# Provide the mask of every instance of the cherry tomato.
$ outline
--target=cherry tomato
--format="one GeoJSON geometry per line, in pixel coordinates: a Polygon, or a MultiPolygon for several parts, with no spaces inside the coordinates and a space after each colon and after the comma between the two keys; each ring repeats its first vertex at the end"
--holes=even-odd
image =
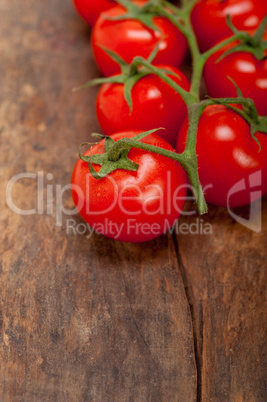
{"type": "MultiPolygon", "coordinates": [[[[112,0],[73,0],[75,7],[77,11],[84,20],[91,26],[93,26],[100,14],[100,13],[105,11],[117,5],[116,1],[112,0]]],[[[149,1],[147,0],[139,0],[143,2],[149,1]]]]}
{"type": "Polygon", "coordinates": [[[267,115],[267,59],[257,60],[251,53],[245,52],[236,52],[228,55],[218,62],[217,61],[222,54],[228,49],[237,44],[237,43],[228,46],[212,55],[206,63],[204,71],[204,77],[208,92],[209,95],[213,97],[233,97],[238,96],[234,85],[227,77],[231,77],[241,90],[244,96],[253,99],[260,115],[267,115]]]}
{"type": "MultiPolygon", "coordinates": [[[[140,166],[136,172],[120,169],[114,171],[102,179],[96,179],[90,174],[87,163],[79,159],[74,168],[72,176],[72,194],[74,202],[80,214],[87,223],[96,231],[110,238],[122,241],[137,242],[147,241],[156,237],[167,231],[174,223],[180,215],[184,205],[186,194],[186,186],[187,180],[185,172],[179,164],[171,159],[154,153],[132,148],[127,156],[140,166]]],[[[169,150],[174,150],[168,143],[153,133],[146,137],[143,142],[169,150]]],[[[131,137],[140,131],[129,131],[115,134],[111,137],[116,141],[123,137],[131,137]]],[[[104,142],[93,146],[91,154],[104,153],[104,142]]],[[[94,169],[99,170],[100,166],[94,164],[94,169]]],[[[90,155],[90,150],[84,154],[90,155]]]]}
{"type": "Polygon", "coordinates": [[[195,6],[192,12],[191,18],[194,30],[196,34],[201,51],[205,51],[214,46],[218,42],[232,35],[232,32],[226,23],[226,16],[229,15],[232,17],[232,22],[237,29],[247,31],[256,29],[267,12],[267,0],[199,0],[195,6]]]}
{"type": "MultiPolygon", "coordinates": [[[[124,96],[124,85],[115,83],[104,84],[100,89],[96,101],[96,110],[99,123],[104,133],[108,135],[121,130],[138,129],[145,131],[157,127],[162,127],[166,129],[158,132],[159,135],[175,147],[177,136],[179,129],[187,114],[187,108],[181,97],[168,85],[155,75],[151,74],[140,79],[134,86],[132,92],[132,99],[133,107],[131,112],[124,96]]],[[[160,67],[173,72],[179,76],[169,75],[170,78],[186,90],[190,89],[189,81],[183,73],[174,67],[170,66],[160,65],[160,67]]]]}
{"type": "Polygon", "coordinates": [[[117,4],[114,1],[110,0],[73,0],[75,6],[77,11],[84,20],[91,26],[93,26],[98,17],[99,17],[100,13],[111,8],[112,7],[117,4]]]}
{"type": "MultiPolygon", "coordinates": [[[[255,134],[261,146],[261,150],[259,153],[259,146],[252,137],[250,132],[250,128],[246,121],[237,113],[222,105],[213,105],[207,107],[201,117],[198,125],[196,152],[197,150],[200,181],[204,190],[206,201],[219,206],[232,207],[248,204],[267,192],[267,134],[259,132],[255,134]]],[[[179,133],[176,147],[178,154],[184,150],[187,135],[188,123],[186,119],[179,133]]]]}
{"type": "MultiPolygon", "coordinates": [[[[115,52],[129,64],[134,57],[138,55],[147,59],[161,39],[157,55],[154,60],[155,64],[166,64],[176,66],[180,66],[184,59],[187,47],[187,42],[183,34],[166,19],[161,17],[155,17],[154,22],[158,30],[149,29],[137,20],[125,20],[113,21],[108,19],[125,14],[125,9],[120,6],[116,6],[100,15],[93,29],[91,38],[93,51],[96,62],[101,72],[105,76],[114,75],[120,73],[120,68],[118,64],[112,60],[100,46],[110,49],[115,52]]],[[[140,2],[135,3],[141,6],[140,2]]]]}

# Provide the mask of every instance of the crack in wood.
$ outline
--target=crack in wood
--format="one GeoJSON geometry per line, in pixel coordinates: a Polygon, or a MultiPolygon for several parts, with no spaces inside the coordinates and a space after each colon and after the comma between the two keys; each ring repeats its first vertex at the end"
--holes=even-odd
{"type": "Polygon", "coordinates": [[[193,331],[194,353],[195,357],[196,367],[197,375],[196,373],[197,381],[197,393],[196,398],[197,402],[201,402],[202,398],[202,377],[203,355],[203,319],[202,304],[199,305],[199,311],[197,315],[194,303],[192,290],[190,284],[187,279],[186,274],[186,269],[183,263],[181,255],[179,251],[179,246],[176,234],[172,234],[172,238],[179,268],[180,270],[184,286],[185,292],[189,307],[190,311],[192,327],[193,331]],[[198,317],[200,317],[200,324],[198,329],[197,322],[198,317]]]}
{"type": "MultiPolygon", "coordinates": [[[[131,315],[132,321],[136,328],[138,333],[148,352],[157,370],[157,368],[158,368],[155,360],[151,352],[149,347],[142,334],[134,317],[132,306],[128,290],[124,274],[121,268],[120,271],[122,275],[123,280],[125,289],[125,291],[128,301],[131,315]]],[[[160,375],[161,377],[161,373],[159,373],[160,375]]]]}

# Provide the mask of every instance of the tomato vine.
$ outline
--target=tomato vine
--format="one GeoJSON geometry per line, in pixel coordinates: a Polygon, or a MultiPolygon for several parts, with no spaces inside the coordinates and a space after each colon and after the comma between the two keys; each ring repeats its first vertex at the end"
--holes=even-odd
{"type": "MultiPolygon", "coordinates": [[[[192,74],[190,91],[186,91],[169,77],[165,71],[152,64],[153,58],[145,59],[139,56],[135,56],[130,66],[117,56],[117,60],[122,67],[122,75],[95,80],[91,84],[107,82],[125,82],[125,73],[128,80],[135,75],[140,75],[132,79],[130,89],[143,74],[153,73],[159,77],[179,94],[187,106],[189,124],[185,151],[180,154],[139,141],[154,130],[148,131],[131,138],[121,138],[116,143],[112,143],[107,139],[106,154],[102,155],[83,156],[80,151],[80,158],[89,163],[89,169],[93,176],[98,179],[105,176],[121,166],[133,170],[139,168],[130,164],[126,157],[131,148],[137,148],[166,156],[180,163],[187,173],[190,181],[199,213],[202,214],[207,212],[207,206],[199,178],[198,169],[198,160],[196,152],[197,132],[199,120],[205,108],[210,105],[218,103],[233,109],[247,121],[251,127],[252,137],[258,130],[267,134],[267,118],[259,116],[252,100],[243,98],[241,92],[237,89],[239,95],[235,98],[228,98],[200,100],[200,85],[205,64],[209,57],[227,45],[237,41],[244,50],[253,52],[253,37],[246,32],[235,29],[231,23],[230,17],[227,17],[228,26],[232,29],[233,35],[203,53],[200,52],[198,44],[190,18],[192,10],[198,0],[183,0],[179,9],[165,0],[150,0],[142,6],[131,3],[126,0],[115,0],[126,9],[125,14],[113,19],[118,20],[135,18],[150,28],[154,27],[153,17],[158,16],[166,18],[176,27],[180,30],[187,40],[192,59],[192,74]],[[103,166],[97,175],[93,168],[92,163],[98,163],[103,166]],[[232,104],[241,104],[243,109],[237,108],[232,104]],[[140,67],[145,69],[140,71],[140,67]]],[[[261,40],[266,22],[265,18],[254,36],[254,47],[258,45],[258,57],[264,57],[266,48],[266,42],[261,40]]],[[[128,91],[126,99],[131,107],[131,98],[128,91]]],[[[116,55],[108,50],[110,56],[116,59],[116,55]]]]}

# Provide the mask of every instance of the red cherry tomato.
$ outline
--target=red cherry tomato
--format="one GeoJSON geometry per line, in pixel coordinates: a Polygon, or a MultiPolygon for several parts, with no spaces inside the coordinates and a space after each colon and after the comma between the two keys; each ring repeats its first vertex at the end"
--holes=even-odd
{"type": "MultiPolygon", "coordinates": [[[[198,125],[196,152],[197,150],[200,181],[203,187],[206,201],[219,206],[232,207],[248,204],[267,192],[267,135],[259,132],[255,134],[261,145],[261,150],[259,153],[259,146],[252,137],[250,132],[250,128],[246,121],[237,113],[222,105],[213,105],[207,107],[201,117],[198,125]]],[[[183,125],[178,136],[177,145],[176,149],[179,154],[184,151],[187,134],[188,124],[187,119],[183,125]]]]}
{"type": "MultiPolygon", "coordinates": [[[[158,30],[149,29],[137,20],[127,20],[113,21],[108,18],[124,15],[125,10],[122,6],[117,6],[103,13],[102,13],[94,26],[91,39],[94,56],[97,64],[101,72],[104,76],[114,75],[120,73],[120,68],[118,64],[112,60],[100,46],[110,49],[115,52],[129,64],[134,57],[138,55],[147,59],[161,39],[159,47],[158,53],[154,60],[155,64],[166,64],[176,66],[180,66],[184,59],[187,47],[187,42],[183,34],[166,19],[161,17],[155,17],[154,22],[158,30]]],[[[135,3],[141,5],[140,1],[135,3]]]]}
{"type": "Polygon", "coordinates": [[[84,20],[91,26],[93,26],[98,17],[99,17],[100,13],[111,8],[112,7],[117,4],[114,1],[110,0],[73,0],[75,6],[77,10],[77,11],[84,20]]]}
{"type": "MultiPolygon", "coordinates": [[[[132,113],[124,97],[124,85],[115,83],[104,84],[100,89],[96,101],[96,110],[99,123],[104,133],[108,135],[121,130],[136,129],[145,131],[157,127],[162,127],[166,129],[158,132],[159,135],[175,147],[177,135],[181,125],[187,114],[187,108],[181,97],[168,85],[155,75],[151,74],[140,79],[134,86],[132,92],[132,113]]],[[[170,66],[160,65],[160,67],[173,72],[179,76],[169,75],[169,77],[179,85],[186,90],[190,89],[189,81],[183,73],[174,67],[170,66]]]]}
{"type": "Polygon", "coordinates": [[[217,62],[218,58],[228,49],[235,45],[232,44],[217,52],[210,57],[206,63],[204,71],[204,77],[208,92],[209,95],[216,98],[219,97],[233,97],[238,96],[234,85],[227,77],[231,77],[241,90],[244,96],[253,99],[260,115],[267,115],[267,59],[259,61],[251,53],[245,52],[238,52],[232,53],[224,57],[221,61],[217,62]]]}
{"type": "MultiPolygon", "coordinates": [[[[131,160],[139,164],[139,168],[136,172],[119,169],[114,171],[104,178],[97,180],[90,174],[87,163],[79,159],[74,168],[72,176],[72,196],[75,204],[80,214],[87,223],[98,232],[110,238],[122,241],[137,242],[146,241],[157,237],[168,230],[174,223],[180,215],[184,205],[186,194],[186,184],[187,180],[185,172],[179,164],[171,159],[154,153],[132,148],[128,155],[131,160]]],[[[153,133],[141,141],[166,149],[174,150],[168,143],[153,133]]],[[[131,137],[139,133],[138,130],[114,134],[112,138],[116,141],[123,137],[131,137]]],[[[92,147],[92,154],[104,153],[104,141],[92,147]]],[[[99,170],[100,166],[94,165],[95,170],[99,170]]],[[[90,155],[90,151],[86,151],[85,155],[90,155]]]]}
{"type": "MultiPolygon", "coordinates": [[[[91,26],[93,26],[100,14],[100,13],[105,11],[117,5],[116,1],[112,0],[73,0],[75,7],[77,11],[84,20],[91,26]]],[[[145,2],[149,0],[139,0],[145,2]]]]}
{"type": "Polygon", "coordinates": [[[226,16],[229,15],[232,17],[232,22],[237,29],[246,31],[255,30],[258,26],[267,12],[267,0],[200,0],[199,0],[195,6],[192,12],[191,18],[194,30],[196,34],[201,51],[205,51],[214,46],[218,42],[232,35],[232,32],[226,23],[226,16]]]}

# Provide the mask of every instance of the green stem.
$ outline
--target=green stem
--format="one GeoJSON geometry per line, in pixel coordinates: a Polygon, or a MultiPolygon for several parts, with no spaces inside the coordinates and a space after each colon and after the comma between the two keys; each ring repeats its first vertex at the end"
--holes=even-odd
{"type": "Polygon", "coordinates": [[[233,42],[244,38],[246,34],[243,32],[241,31],[224,40],[220,42],[216,45],[202,54],[201,57],[201,61],[203,65],[204,67],[204,65],[210,56],[215,53],[222,49],[224,47],[233,42]]]}
{"type": "MultiPolygon", "coordinates": [[[[186,0],[181,0],[182,7],[185,7],[188,1],[186,0]]],[[[166,2],[165,3],[166,5],[166,2]]]]}
{"type": "Polygon", "coordinates": [[[208,105],[212,103],[212,101],[211,100],[207,100],[200,103],[193,104],[188,106],[188,129],[186,147],[186,151],[191,153],[195,153],[197,138],[197,132],[199,120],[204,110],[208,105]]]}
{"type": "Polygon", "coordinates": [[[167,0],[162,0],[160,4],[169,9],[170,10],[174,11],[175,14],[178,15],[178,13],[181,13],[182,16],[182,10],[177,8],[177,5],[175,5],[171,3],[167,0]]]}
{"type": "Polygon", "coordinates": [[[197,134],[199,120],[206,106],[211,103],[209,99],[200,103],[193,104],[188,106],[188,128],[186,145],[184,153],[182,155],[190,160],[190,169],[186,169],[190,183],[192,184],[192,188],[194,196],[196,200],[197,206],[199,211],[207,211],[207,207],[203,193],[199,178],[198,169],[198,160],[196,152],[197,134]]]}
{"type": "MultiPolygon", "coordinates": [[[[160,15],[166,18],[175,26],[186,36],[188,33],[187,28],[181,23],[179,19],[183,18],[182,19],[184,22],[184,15],[181,15],[181,12],[182,10],[177,10],[177,13],[174,14],[169,12],[165,7],[159,4],[159,5],[156,6],[156,10],[158,13],[160,15]]],[[[172,9],[173,11],[175,10],[173,9],[172,9]]],[[[182,13],[183,14],[185,13],[182,12],[182,13]]]]}
{"type": "Polygon", "coordinates": [[[200,86],[202,74],[203,70],[199,61],[201,55],[199,49],[196,37],[193,32],[193,28],[190,20],[190,16],[188,15],[186,19],[186,26],[187,24],[189,34],[187,35],[187,39],[191,54],[192,59],[193,69],[191,81],[190,93],[196,98],[196,102],[199,102],[200,98],[200,86]]]}
{"type": "MultiPolygon", "coordinates": [[[[171,7],[174,14],[170,12],[161,5],[157,5],[157,9],[160,14],[166,18],[184,34],[188,42],[188,44],[192,58],[193,71],[192,75],[190,93],[194,99],[194,101],[190,103],[195,103],[199,102],[200,98],[200,85],[204,67],[207,60],[211,55],[222,48],[228,44],[240,39],[244,38],[245,32],[239,32],[228,38],[206,52],[202,54],[200,52],[197,40],[192,26],[191,19],[191,15],[192,9],[196,2],[196,0],[186,0],[182,2],[182,8],[175,13],[175,8],[171,7]]],[[[168,7],[167,2],[163,2],[164,6],[168,7]]]]}
{"type": "Polygon", "coordinates": [[[165,72],[151,64],[146,60],[139,56],[138,56],[134,58],[133,63],[139,66],[141,65],[145,67],[154,74],[158,76],[160,78],[177,92],[182,97],[183,101],[187,104],[191,104],[195,102],[195,98],[188,92],[185,90],[180,86],[173,81],[173,79],[168,76],[165,72]]]}
{"type": "Polygon", "coordinates": [[[150,152],[156,153],[161,155],[172,159],[179,163],[186,171],[190,181],[199,213],[203,214],[207,212],[207,206],[202,189],[199,179],[197,165],[197,157],[195,153],[187,150],[181,154],[176,153],[162,148],[127,138],[123,138],[116,142],[113,146],[109,152],[108,159],[111,161],[116,162],[119,158],[123,150],[132,148],[136,148],[144,150],[150,152]]]}
{"type": "Polygon", "coordinates": [[[185,160],[183,154],[178,154],[174,152],[152,145],[137,141],[137,140],[129,138],[122,138],[122,139],[116,142],[113,146],[109,152],[108,158],[109,160],[114,162],[118,160],[122,151],[123,150],[132,148],[132,147],[140,149],[159,154],[163,156],[165,156],[175,160],[181,164],[181,165],[184,164],[185,160]]]}
{"type": "MultiPolygon", "coordinates": [[[[200,53],[197,41],[191,23],[190,16],[192,8],[196,1],[195,0],[187,2],[185,1],[181,10],[174,14],[171,13],[161,5],[158,6],[157,9],[160,14],[166,18],[184,34],[188,42],[188,43],[192,57],[193,69],[193,74],[191,84],[190,94],[192,95],[192,99],[191,103],[197,103],[199,100],[199,93],[201,78],[202,71],[199,67],[199,61],[200,53]],[[179,18],[182,18],[183,23],[179,22],[179,18]],[[180,15],[182,11],[182,16],[180,15]]],[[[163,2],[167,6],[167,2],[163,2]]]]}

